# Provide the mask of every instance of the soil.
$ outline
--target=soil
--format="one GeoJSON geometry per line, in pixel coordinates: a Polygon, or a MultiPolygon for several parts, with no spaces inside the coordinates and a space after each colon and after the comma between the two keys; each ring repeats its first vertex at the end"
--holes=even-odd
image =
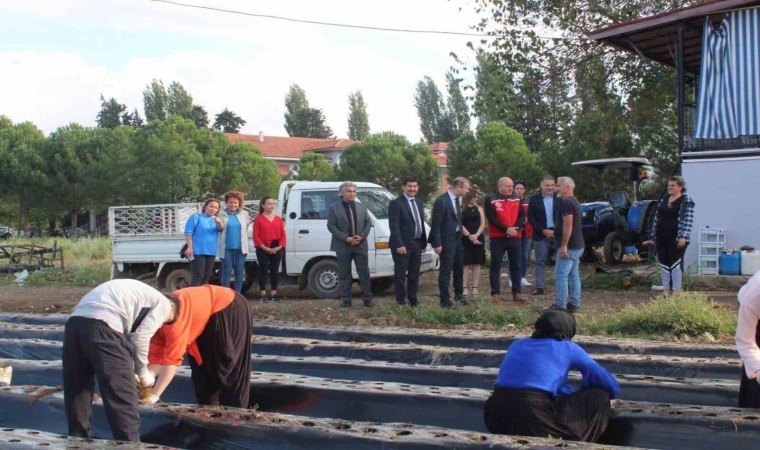
{"type": "MultiPolygon", "coordinates": [[[[257,288],[253,288],[245,295],[251,302],[254,318],[337,325],[367,325],[428,327],[433,326],[414,321],[405,321],[394,316],[377,313],[377,306],[391,306],[395,304],[391,288],[383,294],[374,296],[375,309],[371,310],[362,306],[357,283],[354,287],[355,307],[340,309],[338,300],[322,300],[313,298],[308,290],[300,291],[296,286],[285,286],[279,291],[282,301],[278,303],[260,303],[257,288]]],[[[0,289],[0,311],[23,313],[68,313],[93,286],[5,286],[0,289]]],[[[596,313],[619,309],[629,304],[637,305],[647,302],[656,296],[658,292],[585,290],[582,297],[582,314],[592,316],[596,313]]],[[[538,296],[531,295],[533,287],[523,288],[524,296],[527,302],[520,304],[509,301],[503,301],[503,308],[526,308],[535,312],[550,305],[555,297],[553,287],[548,286],[544,295],[538,296]]],[[[437,272],[427,272],[421,277],[420,300],[423,305],[437,305],[437,272]]],[[[737,310],[736,289],[725,291],[712,291],[707,294],[722,307],[737,310]]],[[[480,285],[480,298],[488,297],[488,275],[484,270],[480,285]]],[[[508,297],[508,289],[504,280],[502,286],[502,297],[508,297]]],[[[551,271],[547,270],[547,278],[551,279],[551,271]]],[[[483,328],[479,323],[469,326],[483,328]]]]}

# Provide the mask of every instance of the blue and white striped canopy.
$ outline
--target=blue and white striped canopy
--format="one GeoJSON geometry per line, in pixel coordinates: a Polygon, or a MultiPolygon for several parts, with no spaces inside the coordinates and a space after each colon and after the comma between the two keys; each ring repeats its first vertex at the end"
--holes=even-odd
{"type": "Polygon", "coordinates": [[[717,31],[713,31],[709,18],[705,19],[702,49],[702,62],[694,137],[700,139],[724,139],[750,135],[760,135],[760,8],[752,8],[728,13],[717,31]]]}

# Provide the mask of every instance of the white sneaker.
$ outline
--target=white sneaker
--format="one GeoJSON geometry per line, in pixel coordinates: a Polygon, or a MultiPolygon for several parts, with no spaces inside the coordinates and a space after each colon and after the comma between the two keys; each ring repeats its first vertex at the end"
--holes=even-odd
{"type": "Polygon", "coordinates": [[[521,286],[524,287],[528,287],[533,285],[527,280],[527,279],[523,277],[521,280],[521,286]]]}
{"type": "Polygon", "coordinates": [[[664,286],[660,285],[652,285],[651,288],[652,291],[664,291],[664,286]]]}

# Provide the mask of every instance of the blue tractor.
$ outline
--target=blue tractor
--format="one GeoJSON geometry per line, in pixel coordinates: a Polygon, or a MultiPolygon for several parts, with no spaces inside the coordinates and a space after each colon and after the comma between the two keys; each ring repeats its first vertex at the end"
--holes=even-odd
{"type": "Polygon", "coordinates": [[[601,181],[601,196],[599,201],[581,204],[583,234],[587,249],[584,255],[587,258],[595,256],[593,249],[601,247],[604,259],[607,264],[616,264],[622,261],[626,247],[636,246],[641,256],[648,254],[649,249],[640,245],[648,238],[655,212],[657,200],[640,200],[640,184],[649,177],[651,163],[645,158],[635,158],[618,158],[602,159],[574,162],[572,166],[593,168],[598,171],[601,181]],[[602,173],[609,169],[622,169],[626,171],[629,180],[633,186],[632,196],[626,191],[615,191],[606,195],[602,173]]]}

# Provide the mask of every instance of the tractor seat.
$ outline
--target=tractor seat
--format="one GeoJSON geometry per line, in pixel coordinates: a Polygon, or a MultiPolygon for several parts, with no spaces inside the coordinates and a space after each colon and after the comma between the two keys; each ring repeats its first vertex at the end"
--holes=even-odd
{"type": "Polygon", "coordinates": [[[615,191],[610,196],[610,204],[613,208],[620,209],[630,206],[630,200],[627,191],[615,191]]]}

